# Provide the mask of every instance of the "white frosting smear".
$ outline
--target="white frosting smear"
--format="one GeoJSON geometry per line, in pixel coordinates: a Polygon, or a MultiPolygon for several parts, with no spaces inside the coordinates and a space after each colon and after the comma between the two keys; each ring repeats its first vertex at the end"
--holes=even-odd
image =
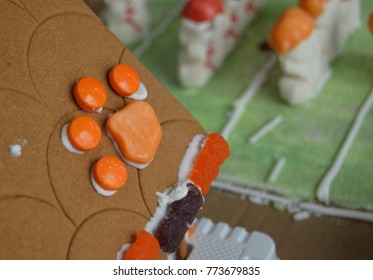
{"type": "Polygon", "coordinates": [[[106,196],[111,196],[115,194],[116,193],[116,189],[115,191],[109,191],[102,188],[97,182],[94,178],[92,170],[91,169],[90,178],[91,182],[93,187],[99,195],[106,196]]]}
{"type": "Polygon", "coordinates": [[[28,141],[25,139],[23,139],[14,144],[10,144],[8,147],[9,154],[12,158],[16,158],[21,156],[22,155],[22,151],[23,147],[24,146],[28,144],[28,141]]]}
{"type": "Polygon", "coordinates": [[[9,152],[10,156],[14,158],[19,157],[21,156],[22,152],[22,146],[19,144],[13,144],[9,145],[9,152]]]}
{"type": "Polygon", "coordinates": [[[183,199],[188,194],[188,189],[187,184],[191,181],[184,181],[186,182],[179,183],[176,187],[171,190],[170,188],[166,189],[163,193],[157,192],[156,194],[158,198],[158,206],[153,216],[149,222],[145,226],[145,230],[153,235],[155,234],[155,231],[163,219],[166,217],[168,205],[176,201],[183,199]]]}
{"type": "Polygon", "coordinates": [[[67,128],[69,124],[65,124],[62,129],[61,132],[61,141],[64,147],[69,151],[73,153],[80,154],[84,154],[84,152],[77,149],[72,145],[68,137],[67,130],[67,128]]]}
{"type": "Polygon", "coordinates": [[[203,141],[206,137],[205,136],[201,134],[196,134],[198,135],[195,135],[188,147],[184,157],[181,162],[180,166],[179,167],[178,178],[178,182],[182,182],[187,180],[195,160],[199,153],[200,152],[203,141]]]}
{"type": "Polygon", "coordinates": [[[143,84],[144,83],[140,82],[140,86],[138,90],[134,93],[131,95],[126,97],[134,100],[142,100],[146,99],[148,94],[146,88],[143,84]]]}

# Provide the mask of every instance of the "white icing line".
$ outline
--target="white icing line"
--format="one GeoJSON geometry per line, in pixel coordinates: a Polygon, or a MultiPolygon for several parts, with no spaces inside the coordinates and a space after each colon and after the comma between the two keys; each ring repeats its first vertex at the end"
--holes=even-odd
{"type": "Polygon", "coordinates": [[[283,115],[282,117],[281,115],[274,118],[269,122],[267,123],[261,128],[253,135],[250,137],[250,141],[253,145],[254,144],[260,139],[267,134],[283,121],[283,115]]]}
{"type": "Polygon", "coordinates": [[[354,141],[359,131],[367,113],[368,113],[371,108],[373,104],[373,89],[366,99],[364,103],[360,109],[352,126],[350,129],[346,138],[333,163],[329,169],[326,174],[322,179],[317,189],[317,198],[322,202],[329,204],[330,196],[330,188],[331,184],[338,173],[344,161],[346,156],[354,141]]]}
{"type": "Polygon", "coordinates": [[[148,34],[142,44],[136,48],[133,52],[137,58],[141,56],[149,49],[152,44],[153,40],[155,39],[165,32],[165,31],[172,22],[173,21],[180,16],[180,14],[185,5],[188,0],[183,0],[178,2],[180,3],[172,9],[163,19],[160,23],[155,30],[148,34]]]}
{"type": "Polygon", "coordinates": [[[106,196],[106,197],[114,195],[116,193],[116,189],[115,191],[109,191],[102,188],[97,182],[94,178],[92,170],[91,170],[90,174],[90,178],[91,182],[92,185],[95,190],[99,195],[106,196]]]}
{"type": "Polygon", "coordinates": [[[286,163],[286,158],[284,157],[280,157],[282,158],[278,159],[271,170],[269,175],[267,179],[267,182],[272,183],[276,181],[286,163]]]}
{"type": "Polygon", "coordinates": [[[206,137],[205,136],[201,134],[196,134],[190,143],[183,158],[179,167],[178,178],[178,182],[182,182],[186,180],[187,180],[195,160],[199,153],[201,149],[201,146],[203,141],[206,137]]]}
{"type": "Polygon", "coordinates": [[[373,212],[362,211],[326,206],[309,202],[302,202],[282,197],[278,195],[268,193],[261,191],[255,190],[251,188],[239,186],[231,183],[223,182],[216,180],[212,183],[212,187],[216,189],[224,190],[238,194],[244,194],[250,196],[256,196],[263,199],[288,207],[294,205],[298,206],[299,211],[307,211],[316,214],[320,214],[328,216],[352,219],[366,221],[373,223],[373,212]]]}
{"type": "Polygon", "coordinates": [[[116,256],[116,260],[122,260],[125,254],[130,247],[131,247],[132,243],[130,244],[126,243],[128,244],[124,244],[117,253],[116,256]]]}
{"type": "Polygon", "coordinates": [[[275,67],[277,60],[277,56],[272,56],[259,70],[255,75],[251,81],[249,85],[244,92],[239,98],[234,101],[233,107],[233,111],[230,115],[230,117],[222,130],[220,134],[226,139],[227,139],[229,135],[237,123],[240,119],[249,101],[254,97],[257,92],[263,85],[267,79],[269,71],[275,67]]]}
{"type": "Polygon", "coordinates": [[[77,149],[72,145],[68,137],[67,130],[67,126],[68,128],[69,123],[68,123],[64,125],[61,131],[61,141],[64,147],[69,151],[76,154],[84,154],[84,152],[77,149]]]}

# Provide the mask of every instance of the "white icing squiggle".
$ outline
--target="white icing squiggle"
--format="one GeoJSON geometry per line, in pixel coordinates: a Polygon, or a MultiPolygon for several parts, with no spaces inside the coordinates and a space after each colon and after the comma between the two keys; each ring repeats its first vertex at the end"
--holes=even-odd
{"type": "Polygon", "coordinates": [[[201,134],[196,134],[198,135],[195,135],[188,147],[184,157],[181,162],[181,163],[179,167],[178,178],[178,182],[182,182],[187,180],[195,160],[199,153],[201,149],[201,146],[203,141],[206,137],[205,136],[201,134]]]}
{"type": "Polygon", "coordinates": [[[183,199],[188,194],[188,189],[187,184],[191,181],[187,181],[178,184],[175,188],[171,189],[166,189],[163,193],[157,192],[158,200],[158,206],[153,216],[149,222],[145,225],[145,230],[153,235],[154,235],[155,231],[163,219],[166,217],[168,205],[176,201],[183,199]]]}
{"type": "Polygon", "coordinates": [[[373,89],[366,99],[364,103],[360,109],[354,122],[348,133],[347,137],[338,153],[338,154],[330,168],[326,174],[322,179],[318,187],[317,192],[317,198],[324,203],[329,204],[330,196],[330,188],[331,184],[338,173],[343,163],[346,156],[354,141],[367,114],[371,108],[373,104],[373,89]]]}
{"type": "Polygon", "coordinates": [[[277,56],[272,56],[259,70],[255,75],[251,81],[249,85],[242,95],[234,102],[234,108],[232,113],[228,121],[225,125],[221,132],[221,134],[226,140],[237,123],[240,119],[246,107],[248,102],[254,97],[258,90],[262,87],[264,83],[267,79],[269,71],[275,67],[277,60],[277,56]]]}
{"type": "Polygon", "coordinates": [[[68,128],[69,123],[64,125],[61,131],[61,141],[64,147],[69,151],[76,154],[84,154],[84,152],[77,149],[72,145],[68,137],[67,130],[67,126],[68,128]]]}
{"type": "Polygon", "coordinates": [[[267,134],[283,121],[283,116],[278,116],[274,118],[269,122],[267,123],[261,128],[253,135],[250,137],[250,141],[253,145],[254,144],[260,139],[267,134]]]}
{"type": "Polygon", "coordinates": [[[330,207],[308,202],[302,202],[286,198],[280,196],[256,190],[247,186],[242,187],[231,183],[223,182],[216,180],[211,184],[213,188],[229,191],[238,194],[244,194],[250,196],[256,196],[270,201],[277,204],[282,205],[286,207],[290,205],[296,205],[300,211],[307,211],[313,214],[317,215],[319,214],[328,216],[345,218],[366,221],[373,223],[373,213],[371,212],[361,211],[334,207],[330,207]]]}

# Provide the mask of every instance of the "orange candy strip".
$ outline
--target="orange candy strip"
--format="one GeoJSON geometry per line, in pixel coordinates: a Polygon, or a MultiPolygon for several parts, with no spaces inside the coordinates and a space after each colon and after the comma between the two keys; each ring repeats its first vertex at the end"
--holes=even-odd
{"type": "Polygon", "coordinates": [[[70,143],[78,150],[83,151],[87,151],[92,149],[98,146],[100,142],[101,138],[101,129],[96,121],[89,117],[84,116],[80,116],[71,121],[67,128],[67,133],[70,143]]]}
{"type": "Polygon", "coordinates": [[[372,35],[373,35],[373,13],[371,13],[368,21],[368,27],[372,35]]]}
{"type": "Polygon", "coordinates": [[[306,11],[312,16],[316,18],[323,14],[324,10],[324,5],[328,3],[331,0],[299,0],[299,6],[306,11]]]}
{"type": "Polygon", "coordinates": [[[298,7],[287,9],[276,23],[271,32],[270,37],[268,42],[272,49],[281,54],[285,54],[298,45],[302,41],[309,37],[313,31],[314,25],[313,19],[310,14],[298,7]]]}
{"type": "Polygon", "coordinates": [[[119,64],[114,66],[110,72],[109,77],[110,83],[112,87],[118,94],[122,96],[127,97],[135,93],[139,89],[140,85],[140,78],[138,74],[134,68],[127,64],[119,64]]]}
{"type": "Polygon", "coordinates": [[[89,111],[95,111],[103,107],[106,102],[107,98],[106,90],[100,81],[94,78],[86,77],[81,79],[75,84],[74,89],[74,97],[79,106],[84,110],[89,111]]]}
{"type": "Polygon", "coordinates": [[[192,182],[201,188],[201,193],[204,195],[208,193],[210,186],[212,182],[218,175],[220,167],[223,163],[230,155],[228,144],[222,136],[217,133],[211,133],[207,138],[204,143],[202,148],[195,162],[191,172],[189,178],[192,182]]]}
{"type": "Polygon", "coordinates": [[[160,246],[157,240],[154,236],[147,232],[143,230],[142,230],[138,232],[136,241],[135,242],[128,250],[124,256],[123,260],[156,260],[159,258],[160,246]]]}
{"type": "Polygon", "coordinates": [[[111,156],[103,157],[96,162],[93,167],[93,176],[98,185],[104,189],[110,191],[114,191],[122,187],[125,183],[127,179],[127,171],[125,166],[122,161],[115,157],[111,156]]]}
{"type": "Polygon", "coordinates": [[[143,101],[134,101],[124,107],[121,111],[117,112],[110,117],[107,122],[107,127],[114,140],[117,144],[124,158],[138,164],[148,164],[154,157],[160,143],[162,136],[162,130],[154,110],[151,105],[143,101]]]}

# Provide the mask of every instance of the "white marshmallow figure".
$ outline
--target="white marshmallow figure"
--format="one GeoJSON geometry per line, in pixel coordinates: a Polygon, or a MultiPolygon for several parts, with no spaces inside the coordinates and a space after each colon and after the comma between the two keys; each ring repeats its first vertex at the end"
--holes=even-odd
{"type": "Polygon", "coordinates": [[[220,0],[190,0],[187,4],[182,14],[181,24],[179,38],[181,45],[179,56],[179,80],[182,85],[188,87],[197,87],[205,84],[220,65],[224,57],[224,32],[228,24],[228,20],[223,12],[223,7],[220,0]]]}
{"type": "Polygon", "coordinates": [[[347,38],[351,33],[355,29],[360,25],[360,4],[359,0],[299,0],[300,6],[315,18],[316,31],[318,34],[322,47],[325,60],[331,61],[341,52],[347,38]]]}
{"type": "Polygon", "coordinates": [[[294,105],[303,103],[315,97],[323,85],[330,75],[330,68],[323,61],[322,47],[319,39],[314,29],[314,25],[313,18],[301,8],[288,8],[284,13],[272,30],[269,42],[271,46],[279,55],[280,65],[283,75],[279,81],[279,88],[281,97],[287,102],[294,105]]]}
{"type": "Polygon", "coordinates": [[[181,48],[179,56],[179,79],[182,85],[189,87],[195,87],[202,86],[207,83],[210,78],[226,57],[237,42],[239,37],[247,26],[263,6],[264,0],[189,0],[183,12],[182,16],[179,40],[180,38],[181,48]]]}
{"type": "Polygon", "coordinates": [[[360,0],[339,0],[339,18],[338,23],[337,40],[341,50],[346,40],[351,33],[360,26],[361,23],[360,0]]]}
{"type": "Polygon", "coordinates": [[[104,0],[107,7],[107,11],[105,17],[107,26],[121,41],[127,44],[137,41],[144,38],[148,34],[149,30],[150,20],[149,12],[147,6],[147,0],[104,0]]]}
{"type": "Polygon", "coordinates": [[[229,52],[234,46],[237,42],[240,36],[247,26],[258,14],[264,3],[264,0],[222,0],[224,7],[225,12],[229,19],[229,25],[227,31],[225,32],[226,42],[226,52],[229,52]]]}

